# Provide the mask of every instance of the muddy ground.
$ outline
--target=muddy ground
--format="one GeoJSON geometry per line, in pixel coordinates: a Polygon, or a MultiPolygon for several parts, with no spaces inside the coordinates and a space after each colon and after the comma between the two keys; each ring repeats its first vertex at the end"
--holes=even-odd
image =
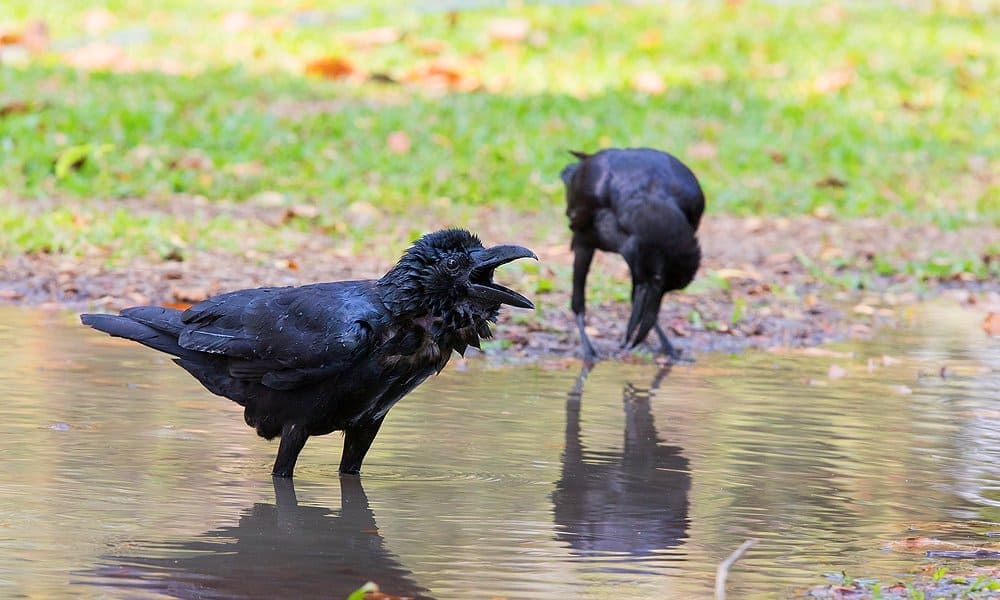
{"type": "MultiPolygon", "coordinates": [[[[871,335],[877,328],[896,324],[905,318],[905,307],[948,290],[957,301],[989,311],[1000,304],[1000,281],[986,273],[952,272],[943,278],[920,275],[918,265],[933,264],[936,254],[966,257],[996,270],[998,232],[990,225],[947,231],[928,225],[894,223],[891,219],[839,220],[810,217],[784,218],[741,218],[708,214],[700,234],[705,256],[697,280],[688,290],[668,295],[659,320],[678,347],[691,356],[710,351],[736,351],[750,347],[797,347],[871,335]]],[[[192,250],[164,258],[152,255],[128,261],[112,261],[99,250],[84,256],[33,254],[0,258],[0,303],[110,311],[131,305],[153,303],[183,307],[217,293],[243,288],[380,276],[411,241],[399,235],[399,227],[387,227],[382,239],[371,240],[372,252],[349,250],[332,234],[317,230],[289,234],[281,251],[271,253],[192,250]]],[[[556,359],[579,356],[578,339],[568,303],[572,260],[566,231],[525,216],[493,212],[480,215],[477,228],[485,243],[516,242],[532,247],[540,257],[538,273],[523,271],[513,278],[499,270],[497,279],[533,297],[539,309],[533,313],[505,310],[496,329],[497,339],[487,350],[516,357],[556,359]]],[[[603,297],[604,302],[588,302],[588,324],[592,338],[602,355],[623,355],[617,350],[629,312],[627,297],[628,273],[619,255],[598,255],[592,270],[590,298],[603,297]]],[[[627,356],[648,361],[653,346],[627,356]]]]}

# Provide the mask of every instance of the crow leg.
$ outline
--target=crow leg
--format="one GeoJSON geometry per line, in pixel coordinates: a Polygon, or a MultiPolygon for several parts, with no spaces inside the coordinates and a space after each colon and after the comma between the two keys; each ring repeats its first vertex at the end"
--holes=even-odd
{"type": "Polygon", "coordinates": [[[363,460],[379,430],[383,420],[382,418],[366,425],[345,430],[345,439],[341,462],[339,468],[340,473],[349,474],[358,474],[363,460]]]}
{"type": "Polygon", "coordinates": [[[576,322],[582,343],[585,363],[593,363],[598,357],[585,330],[585,289],[587,276],[591,265],[595,249],[579,242],[574,237],[573,246],[574,252],[573,287],[571,307],[576,317],[576,322]]]}
{"type": "Polygon", "coordinates": [[[661,344],[661,353],[667,356],[673,361],[678,361],[682,359],[682,353],[673,347],[664,331],[657,322],[654,327],[661,344]]]}
{"type": "Polygon", "coordinates": [[[293,471],[298,456],[309,436],[303,427],[294,423],[288,423],[283,426],[279,448],[272,473],[273,477],[288,478],[293,477],[293,471]]]}
{"type": "Polygon", "coordinates": [[[587,364],[593,364],[599,357],[594,349],[590,340],[585,330],[586,327],[584,313],[576,314],[576,321],[583,349],[584,361],[587,364]]]}

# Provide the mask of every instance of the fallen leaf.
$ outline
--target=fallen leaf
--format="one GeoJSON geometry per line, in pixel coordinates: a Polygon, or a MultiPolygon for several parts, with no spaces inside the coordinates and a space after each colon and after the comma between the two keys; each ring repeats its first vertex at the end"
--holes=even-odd
{"type": "Polygon", "coordinates": [[[447,44],[443,41],[438,39],[424,39],[411,43],[420,53],[427,55],[437,55],[442,53],[447,48],[447,44]]]}
{"type": "Polygon", "coordinates": [[[386,143],[390,151],[396,154],[403,155],[409,152],[411,145],[410,137],[405,131],[396,131],[389,134],[387,138],[386,143]]]}
{"type": "Polygon", "coordinates": [[[91,35],[95,35],[108,30],[114,26],[117,20],[114,14],[104,8],[97,8],[86,11],[82,16],[83,28],[91,35]]]}
{"type": "Polygon", "coordinates": [[[868,305],[862,304],[858,304],[853,307],[852,311],[856,314],[865,315],[870,316],[875,314],[875,308],[868,305]]]}
{"type": "Polygon", "coordinates": [[[340,79],[353,75],[358,72],[352,63],[345,58],[333,56],[316,59],[307,63],[305,69],[307,74],[318,76],[329,79],[340,79]]]}
{"type": "Polygon", "coordinates": [[[126,72],[136,70],[137,65],[134,60],[130,58],[120,46],[102,42],[97,42],[73,50],[64,54],[64,59],[66,63],[78,69],[89,71],[103,71],[126,72]]]}
{"type": "Polygon", "coordinates": [[[387,26],[344,34],[342,38],[345,43],[356,48],[368,48],[392,44],[398,42],[402,37],[402,33],[398,28],[387,26]]]}
{"type": "Polygon", "coordinates": [[[741,279],[758,280],[762,277],[758,273],[741,269],[733,268],[722,268],[711,272],[715,277],[728,280],[731,279],[741,279]]]}
{"type": "Polygon", "coordinates": [[[1000,336],[1000,313],[990,312],[983,321],[983,328],[986,334],[990,336],[1000,336]]]}
{"type": "Polygon", "coordinates": [[[828,176],[817,181],[814,185],[818,188],[842,188],[847,187],[848,183],[846,181],[834,176],[828,176]]]}
{"type": "Polygon", "coordinates": [[[837,91],[851,84],[854,78],[854,69],[850,67],[835,69],[820,74],[813,82],[813,88],[817,93],[826,94],[837,91]]]}
{"type": "Polygon", "coordinates": [[[232,11],[223,15],[221,27],[225,31],[233,33],[239,33],[250,29],[254,24],[254,17],[245,11],[232,11]]]}
{"type": "Polygon", "coordinates": [[[173,286],[171,289],[171,294],[175,300],[183,302],[200,302],[208,298],[208,291],[203,287],[187,287],[173,286]]]}
{"type": "Polygon", "coordinates": [[[403,76],[403,80],[409,83],[414,83],[436,88],[456,89],[462,91],[473,91],[481,86],[480,81],[474,76],[467,74],[467,67],[455,61],[444,58],[438,58],[417,66],[413,68],[403,76]]]}
{"type": "Polygon", "coordinates": [[[0,117],[5,117],[9,115],[29,112],[31,110],[32,106],[26,102],[20,101],[13,101],[6,104],[0,105],[0,117]]]}
{"type": "Polygon", "coordinates": [[[633,89],[639,92],[650,95],[658,95],[666,92],[666,84],[661,75],[653,71],[641,71],[634,74],[631,83],[633,89]]]}
{"type": "Polygon", "coordinates": [[[707,141],[701,141],[690,145],[687,149],[687,155],[692,158],[698,160],[708,160],[716,158],[718,154],[717,146],[707,141]]]}
{"type": "Polygon", "coordinates": [[[787,155],[779,151],[773,150],[767,152],[770,158],[774,164],[784,164],[787,160],[787,155]]]}
{"type": "Polygon", "coordinates": [[[850,373],[841,366],[834,364],[829,367],[827,375],[829,380],[837,380],[846,376],[850,373]]]}
{"type": "Polygon", "coordinates": [[[19,31],[14,30],[0,31],[0,47],[17,45],[22,46],[29,52],[34,53],[44,52],[48,48],[49,42],[49,37],[47,24],[43,21],[37,20],[27,24],[24,28],[19,31]]]}
{"type": "Polygon", "coordinates": [[[640,33],[638,41],[639,47],[643,49],[655,49],[662,45],[662,34],[660,29],[656,28],[651,28],[640,33]]]}
{"type": "Polygon", "coordinates": [[[488,34],[491,40],[508,43],[515,43],[523,41],[528,35],[531,29],[530,24],[527,20],[515,18],[499,18],[491,21],[488,30],[488,34]]]}

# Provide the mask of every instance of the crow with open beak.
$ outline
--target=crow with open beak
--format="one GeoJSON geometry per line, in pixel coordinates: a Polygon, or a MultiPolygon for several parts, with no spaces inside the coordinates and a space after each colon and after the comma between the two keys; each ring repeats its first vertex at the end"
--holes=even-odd
{"type": "Polygon", "coordinates": [[[494,269],[519,258],[538,258],[522,246],[504,245],[485,248],[476,236],[462,229],[446,229],[420,237],[389,272],[377,280],[344,281],[293,287],[240,290],[211,298],[184,311],[150,305],[125,309],[119,315],[81,314],[82,323],[115,336],[129,339],[177,357],[174,361],[198,379],[209,391],[233,400],[245,408],[245,420],[264,438],[282,437],[272,475],[291,478],[297,457],[308,438],[340,430],[346,434],[339,471],[356,474],[390,407],[431,375],[442,370],[454,351],[461,353],[490,335],[501,305],[531,309],[535,306],[524,296],[493,281],[494,269]]]}

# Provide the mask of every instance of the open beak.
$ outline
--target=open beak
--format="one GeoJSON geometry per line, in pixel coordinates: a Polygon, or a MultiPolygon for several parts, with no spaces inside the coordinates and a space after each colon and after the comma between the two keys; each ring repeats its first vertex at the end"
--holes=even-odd
{"type": "Polygon", "coordinates": [[[470,275],[471,293],[473,297],[491,304],[505,304],[516,307],[533,309],[534,305],[530,300],[515,291],[493,282],[493,273],[496,268],[519,258],[533,258],[537,260],[537,256],[530,250],[521,246],[513,245],[501,245],[479,250],[472,255],[475,264],[470,275]]]}

